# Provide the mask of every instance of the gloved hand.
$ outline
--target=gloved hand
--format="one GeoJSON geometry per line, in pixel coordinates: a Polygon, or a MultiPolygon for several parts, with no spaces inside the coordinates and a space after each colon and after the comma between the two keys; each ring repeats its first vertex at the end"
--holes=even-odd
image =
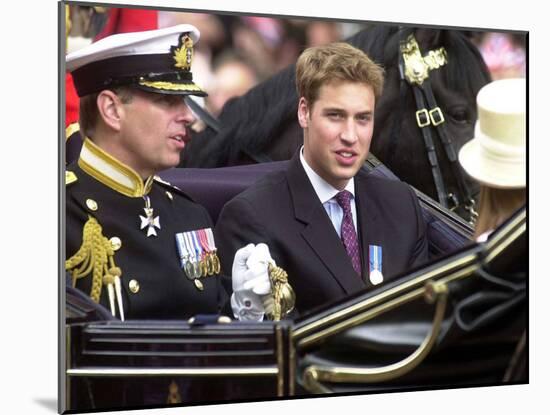
{"type": "Polygon", "coordinates": [[[254,244],[248,244],[248,245],[238,250],[235,255],[233,264],[232,269],[232,284],[233,292],[241,291],[244,290],[244,285],[247,281],[251,279],[252,275],[249,271],[248,273],[247,261],[251,254],[254,252],[255,248],[254,244]]]}
{"type": "Polygon", "coordinates": [[[262,321],[264,317],[265,311],[263,301],[269,303],[271,288],[268,271],[268,263],[272,261],[267,244],[259,244],[256,246],[250,244],[236,251],[232,269],[232,281],[233,293],[231,297],[231,304],[235,317],[240,320],[262,321]]]}
{"type": "Polygon", "coordinates": [[[251,272],[250,279],[244,283],[244,288],[252,290],[255,294],[262,295],[271,294],[271,283],[269,278],[268,267],[269,263],[275,263],[270,254],[268,246],[264,243],[259,243],[255,248],[248,258],[246,264],[250,272],[251,272]]]}

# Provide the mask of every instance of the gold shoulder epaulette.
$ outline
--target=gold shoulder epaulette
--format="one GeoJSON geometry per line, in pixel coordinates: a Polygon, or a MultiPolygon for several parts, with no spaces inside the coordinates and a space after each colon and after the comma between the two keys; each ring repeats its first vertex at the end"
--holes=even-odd
{"type": "Polygon", "coordinates": [[[187,199],[192,201],[195,202],[195,200],[181,189],[177,186],[166,181],[160,177],[155,175],[156,176],[153,176],[154,181],[159,185],[164,187],[168,189],[170,191],[167,193],[171,193],[172,191],[180,196],[182,196],[187,199]]]}
{"type": "Polygon", "coordinates": [[[65,138],[67,142],[71,136],[76,132],[80,131],[80,126],[78,122],[75,122],[66,127],[65,134],[65,138]]]}
{"type": "Polygon", "coordinates": [[[154,178],[155,182],[156,180],[157,182],[165,185],[176,189],[181,190],[176,186],[167,181],[166,181],[159,176],[155,175],[154,178]]]}
{"type": "Polygon", "coordinates": [[[65,184],[68,185],[77,181],[78,179],[75,173],[71,171],[67,170],[65,176],[65,184]]]}

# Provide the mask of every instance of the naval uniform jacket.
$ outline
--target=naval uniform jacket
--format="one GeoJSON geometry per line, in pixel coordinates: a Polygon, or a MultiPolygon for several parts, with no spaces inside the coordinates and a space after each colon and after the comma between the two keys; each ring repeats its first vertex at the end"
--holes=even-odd
{"type": "Polygon", "coordinates": [[[383,179],[362,171],[355,176],[355,196],[357,212],[357,228],[362,258],[362,277],[355,272],[344,246],[302,166],[297,153],[291,161],[287,170],[271,174],[238,195],[224,206],[216,225],[215,234],[222,261],[222,268],[226,272],[232,265],[223,259],[232,258],[237,249],[249,243],[266,243],[276,263],[288,273],[289,281],[296,293],[296,309],[300,314],[317,306],[332,302],[366,287],[373,287],[369,280],[369,245],[382,246],[382,273],[386,282],[401,273],[428,261],[428,248],[425,225],[417,198],[412,189],[402,182],[383,179]]]}
{"type": "MultiPolygon", "coordinates": [[[[86,140],[79,160],[66,167],[73,179],[66,187],[66,259],[77,253],[82,244],[83,226],[91,216],[102,226],[102,233],[107,239],[120,238],[120,248],[114,252],[114,264],[121,269],[123,306],[126,319],[183,319],[198,314],[213,314],[219,312],[219,305],[225,303],[225,296],[217,275],[200,278],[204,290],[199,290],[193,281],[187,278],[181,267],[175,239],[176,233],[213,227],[207,211],[179,189],[151,178],[144,183],[134,171],[106,154],[90,141],[86,140]],[[144,194],[149,197],[154,217],[159,216],[160,229],[155,228],[157,236],[147,236],[147,228],[140,230],[140,215],[145,216],[144,209],[145,205],[144,194]],[[129,189],[121,187],[120,174],[124,175],[126,184],[130,183],[129,189]],[[134,192],[132,196],[126,195],[130,191],[134,192]]],[[[88,276],[76,280],[76,287],[89,295],[91,291],[92,277],[88,276]]],[[[100,303],[110,309],[106,286],[101,289],[100,303]]]]}

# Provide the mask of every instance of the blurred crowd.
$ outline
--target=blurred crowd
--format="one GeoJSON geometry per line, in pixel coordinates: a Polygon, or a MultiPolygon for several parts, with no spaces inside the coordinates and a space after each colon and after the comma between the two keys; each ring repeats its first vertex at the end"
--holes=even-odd
{"type": "MultiPolygon", "coordinates": [[[[192,24],[200,30],[201,38],[196,46],[193,64],[193,70],[195,81],[210,93],[202,104],[214,115],[218,115],[226,101],[233,97],[242,95],[252,87],[295,61],[302,50],[307,47],[344,39],[367,27],[367,23],[346,23],[329,20],[265,17],[239,15],[158,11],[150,9],[129,9],[71,5],[69,13],[70,19],[67,46],[69,52],[110,34],[161,28],[183,23],[192,24]]],[[[525,76],[526,67],[525,36],[501,32],[471,32],[471,36],[484,58],[494,79],[525,76]]]]}
{"type": "Polygon", "coordinates": [[[73,51],[87,44],[110,34],[161,28],[183,23],[191,24],[197,27],[202,35],[196,47],[193,63],[193,73],[197,83],[210,93],[204,105],[214,116],[219,114],[225,102],[233,97],[242,95],[253,86],[294,62],[305,47],[332,42],[349,36],[366,27],[366,24],[345,23],[323,20],[290,19],[222,14],[191,13],[148,10],[93,7],[70,5],[71,26],[68,37],[68,52],[73,51]]]}
{"type": "Polygon", "coordinates": [[[492,80],[497,80],[511,78],[524,78],[526,75],[526,36],[520,33],[506,32],[473,32],[472,39],[478,47],[483,58],[491,74],[492,80]]]}

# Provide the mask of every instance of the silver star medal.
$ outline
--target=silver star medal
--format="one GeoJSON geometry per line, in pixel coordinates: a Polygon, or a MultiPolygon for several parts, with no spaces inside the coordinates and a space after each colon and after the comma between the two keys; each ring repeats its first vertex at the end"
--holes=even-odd
{"type": "Polygon", "coordinates": [[[153,236],[157,236],[157,231],[156,233],[155,227],[161,229],[159,218],[159,216],[153,217],[153,209],[150,205],[150,201],[148,196],[144,196],[145,201],[146,205],[144,209],[146,216],[139,215],[141,221],[141,225],[140,229],[143,229],[147,227],[147,237],[153,236]]]}

